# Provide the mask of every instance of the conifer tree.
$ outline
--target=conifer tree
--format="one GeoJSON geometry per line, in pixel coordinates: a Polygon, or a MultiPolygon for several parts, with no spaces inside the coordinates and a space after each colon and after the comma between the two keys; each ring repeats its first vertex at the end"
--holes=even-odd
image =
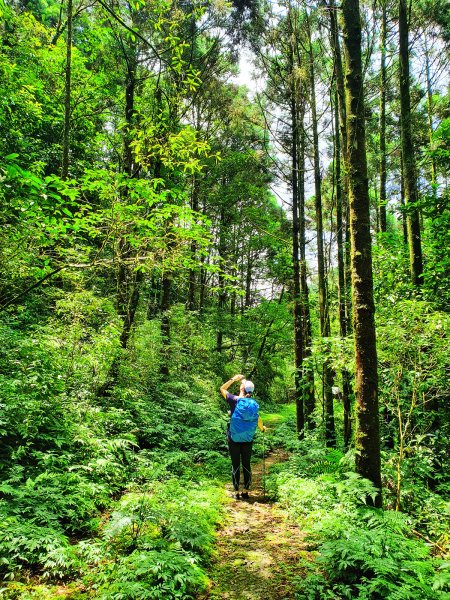
{"type": "Polygon", "coordinates": [[[399,71],[400,83],[399,87],[401,112],[401,137],[405,202],[407,210],[407,224],[411,280],[414,286],[422,285],[423,265],[419,210],[417,206],[418,199],[417,170],[414,147],[412,137],[412,118],[410,92],[409,38],[409,28],[408,5],[407,0],[399,0],[399,71]]]}

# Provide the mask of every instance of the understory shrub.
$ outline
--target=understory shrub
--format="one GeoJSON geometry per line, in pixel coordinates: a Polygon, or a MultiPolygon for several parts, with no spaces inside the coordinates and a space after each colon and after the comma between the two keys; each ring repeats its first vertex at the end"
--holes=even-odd
{"type": "MultiPolygon", "coordinates": [[[[400,512],[379,510],[368,507],[365,501],[376,492],[371,483],[352,472],[342,472],[348,457],[343,457],[335,463],[339,453],[323,451],[323,459],[314,461],[310,458],[310,466],[305,468],[304,459],[294,458],[269,478],[268,485],[271,492],[308,534],[306,540],[311,550],[318,553],[315,562],[300,560],[306,572],[306,578],[296,581],[298,598],[314,600],[333,599],[386,600],[433,600],[450,598],[450,577],[448,571],[449,564],[432,556],[428,545],[413,533],[417,524],[412,517],[400,512]],[[323,472],[312,479],[312,474],[321,464],[323,472]],[[298,476],[301,471],[310,471],[310,476],[298,476]]],[[[312,454],[317,458],[314,448],[312,454]]]]}
{"type": "Polygon", "coordinates": [[[145,491],[130,492],[121,499],[103,530],[103,559],[86,577],[87,586],[96,591],[96,597],[104,599],[157,599],[194,598],[195,594],[205,589],[208,581],[204,569],[213,551],[214,533],[220,518],[220,488],[209,484],[185,483],[175,480],[151,483],[145,491]]]}
{"type": "Polygon", "coordinates": [[[178,598],[186,600],[195,598],[195,594],[205,590],[208,582],[205,572],[198,564],[198,557],[174,548],[165,550],[135,551],[130,555],[119,559],[119,561],[110,565],[110,570],[104,572],[103,576],[107,575],[107,582],[100,586],[96,597],[102,600],[170,600],[178,598]]]}
{"type": "Polygon", "coordinates": [[[12,579],[18,569],[25,569],[30,574],[39,573],[43,576],[57,578],[74,572],[78,565],[75,548],[70,546],[68,538],[61,533],[52,528],[33,524],[22,519],[11,517],[0,519],[0,559],[1,571],[4,579],[12,579]]]}
{"type": "Polygon", "coordinates": [[[90,527],[90,520],[98,513],[98,508],[107,502],[107,491],[104,486],[94,483],[77,473],[69,473],[45,472],[32,479],[28,479],[24,484],[16,486],[13,481],[7,481],[0,485],[0,492],[3,496],[4,500],[0,502],[0,514],[5,513],[25,519],[39,526],[49,527],[70,533],[87,532],[90,527]]]}

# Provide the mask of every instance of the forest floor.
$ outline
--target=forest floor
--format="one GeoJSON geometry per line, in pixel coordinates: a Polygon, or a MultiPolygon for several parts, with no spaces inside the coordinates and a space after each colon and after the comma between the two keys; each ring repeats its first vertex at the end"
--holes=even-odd
{"type": "MultiPolygon", "coordinates": [[[[297,565],[300,557],[310,558],[303,532],[293,524],[288,522],[287,516],[281,508],[267,499],[263,489],[263,460],[252,466],[253,481],[250,500],[234,500],[231,484],[227,485],[227,493],[229,499],[225,507],[225,517],[223,526],[218,533],[216,549],[216,556],[209,573],[211,584],[209,592],[201,599],[254,600],[290,600],[295,598],[293,587],[294,579],[302,577],[302,569],[297,565]]],[[[265,459],[265,470],[269,470],[271,465],[287,459],[287,454],[280,450],[276,450],[265,459]]]]}

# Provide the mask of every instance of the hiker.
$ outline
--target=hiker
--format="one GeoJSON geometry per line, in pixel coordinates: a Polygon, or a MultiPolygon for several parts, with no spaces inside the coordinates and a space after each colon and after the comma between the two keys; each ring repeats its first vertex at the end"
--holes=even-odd
{"type": "Polygon", "coordinates": [[[258,413],[259,406],[252,397],[254,390],[254,383],[245,379],[243,375],[237,374],[220,387],[220,392],[227,401],[230,407],[231,418],[227,428],[228,445],[232,464],[232,482],[236,498],[248,499],[251,482],[251,458],[253,438],[257,425],[262,432],[266,430],[258,413]],[[241,380],[239,396],[232,394],[227,391],[232,384],[241,380]],[[241,496],[239,492],[240,476],[240,468],[241,462],[244,476],[244,487],[241,496]]]}

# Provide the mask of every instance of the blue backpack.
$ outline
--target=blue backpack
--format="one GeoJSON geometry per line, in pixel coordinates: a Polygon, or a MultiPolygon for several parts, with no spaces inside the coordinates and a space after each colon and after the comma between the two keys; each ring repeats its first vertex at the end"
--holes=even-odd
{"type": "Polygon", "coordinates": [[[258,422],[259,413],[258,415],[259,405],[253,398],[247,398],[239,398],[231,418],[230,425],[230,435],[233,442],[252,442],[258,422]]]}

